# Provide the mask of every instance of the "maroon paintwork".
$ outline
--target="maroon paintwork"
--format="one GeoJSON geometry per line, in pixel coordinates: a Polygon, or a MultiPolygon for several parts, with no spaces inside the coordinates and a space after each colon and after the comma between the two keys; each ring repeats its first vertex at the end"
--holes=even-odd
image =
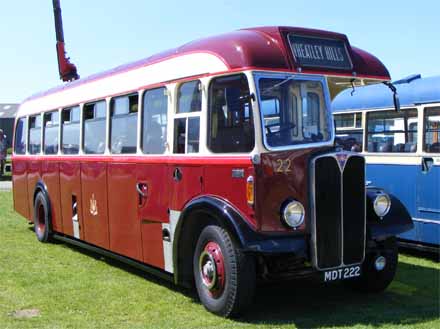
{"type": "Polygon", "coordinates": [[[83,213],[81,195],[81,167],[80,162],[70,161],[61,161],[59,165],[60,179],[60,190],[61,210],[63,222],[63,233],[70,236],[74,236],[72,218],[73,214],[72,203],[72,197],[75,196],[77,203],[77,208],[80,230],[80,238],[85,240],[83,219],[82,212],[83,213]]]}
{"type": "Polygon", "coordinates": [[[29,212],[28,190],[27,175],[27,160],[14,160],[12,168],[12,173],[13,193],[14,207],[15,211],[16,211],[27,219],[31,221],[31,216],[29,212]]]}
{"type": "Polygon", "coordinates": [[[141,224],[138,215],[138,194],[135,188],[137,183],[136,170],[136,164],[117,163],[109,163],[107,168],[108,172],[108,207],[109,221],[110,243],[110,250],[119,254],[141,261],[143,260],[141,234],[141,224]]]}
{"type": "Polygon", "coordinates": [[[303,224],[296,229],[302,231],[306,229],[306,225],[309,217],[309,160],[317,151],[322,151],[322,149],[304,149],[295,151],[274,152],[266,153],[261,155],[261,164],[256,166],[256,216],[259,220],[258,222],[260,231],[272,232],[276,231],[281,232],[292,231],[285,226],[280,219],[280,214],[281,208],[284,202],[289,199],[294,199],[302,203],[306,211],[306,217],[303,224]]]}
{"type": "MultiPolygon", "coordinates": [[[[116,74],[156,63],[174,57],[197,52],[211,53],[221,59],[230,70],[248,69],[275,70],[298,72],[298,68],[291,54],[287,49],[291,49],[286,42],[286,33],[296,33],[306,35],[328,37],[348,41],[347,37],[343,34],[319,30],[293,27],[259,27],[240,30],[220,35],[193,41],[180,47],[163,52],[135,62],[120,66],[116,68],[81,79],[69,83],[32,96],[26,100],[34,99],[116,74]]],[[[353,70],[350,72],[334,70],[322,70],[304,69],[301,73],[324,74],[329,73],[336,75],[352,76],[354,71],[358,77],[368,77],[389,80],[390,76],[385,66],[374,56],[365,51],[352,46],[347,42],[348,48],[353,64],[353,70]]]]}
{"type": "Polygon", "coordinates": [[[107,249],[110,247],[109,240],[109,233],[107,195],[107,162],[99,162],[85,161],[81,163],[81,194],[83,209],[83,225],[85,232],[85,240],[90,243],[107,249]],[[96,207],[92,207],[94,203],[96,207]],[[93,210],[97,211],[94,214],[93,210]]]}
{"type": "Polygon", "coordinates": [[[51,207],[52,229],[59,232],[63,232],[63,225],[61,212],[60,193],[59,168],[58,162],[46,161],[41,161],[41,172],[42,180],[46,186],[50,201],[51,207]]]}
{"type": "Polygon", "coordinates": [[[164,268],[162,227],[162,223],[169,223],[168,215],[169,199],[169,184],[163,184],[166,182],[168,173],[168,165],[147,164],[139,163],[136,166],[137,178],[137,182],[146,187],[143,191],[145,192],[144,198],[137,193],[136,197],[137,201],[138,217],[141,223],[143,258],[144,262],[160,268],[164,268]]]}
{"type": "MultiPolygon", "coordinates": [[[[35,187],[40,179],[41,177],[41,162],[36,157],[27,162],[27,178],[28,206],[30,219],[33,221],[34,205],[34,197],[35,187]]],[[[14,163],[13,166],[14,168],[14,163]]]]}

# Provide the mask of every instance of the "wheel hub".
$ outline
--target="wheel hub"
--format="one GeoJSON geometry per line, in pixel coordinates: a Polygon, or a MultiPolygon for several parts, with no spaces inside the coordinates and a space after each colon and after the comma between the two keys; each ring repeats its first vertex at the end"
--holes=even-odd
{"type": "Polygon", "coordinates": [[[216,243],[211,241],[207,243],[205,247],[201,253],[199,259],[199,271],[201,276],[202,282],[204,286],[213,297],[216,297],[220,295],[224,288],[225,281],[224,262],[223,254],[222,254],[220,246],[216,243]]]}
{"type": "Polygon", "coordinates": [[[44,232],[45,226],[45,210],[43,205],[41,203],[38,207],[38,212],[36,220],[37,220],[37,223],[35,223],[39,232],[44,232]]]}

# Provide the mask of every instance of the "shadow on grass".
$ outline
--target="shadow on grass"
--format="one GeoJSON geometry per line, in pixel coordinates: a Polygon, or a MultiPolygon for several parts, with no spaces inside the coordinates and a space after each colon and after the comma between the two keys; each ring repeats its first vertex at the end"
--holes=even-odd
{"type": "Polygon", "coordinates": [[[399,246],[399,252],[403,254],[412,256],[417,258],[421,258],[428,259],[433,261],[440,262],[440,248],[436,251],[425,251],[412,248],[404,247],[399,246]]]}
{"type": "Polygon", "coordinates": [[[6,174],[2,175],[0,175],[0,181],[12,181],[12,176],[9,174],[4,175],[6,174]]]}
{"type": "MultiPolygon", "coordinates": [[[[397,275],[391,286],[384,293],[374,294],[362,294],[354,292],[341,283],[325,285],[312,280],[301,280],[259,285],[257,289],[254,303],[249,311],[243,317],[233,320],[239,323],[256,324],[274,326],[292,324],[299,328],[307,328],[362,325],[378,326],[383,325],[397,325],[402,324],[411,325],[439,318],[439,271],[433,268],[404,263],[400,262],[397,275]]],[[[127,265],[117,260],[105,257],[91,251],[70,244],[59,242],[68,248],[102,261],[135,275],[145,278],[151,282],[181,293],[199,303],[197,296],[194,290],[187,289],[176,286],[172,283],[127,265]]]]}
{"type": "Polygon", "coordinates": [[[256,300],[251,312],[239,321],[248,323],[280,325],[285,324],[294,324],[299,328],[307,328],[362,325],[370,325],[375,327],[381,325],[393,325],[404,324],[409,325],[439,318],[439,301],[438,297],[439,285],[439,271],[432,268],[403,263],[399,263],[398,273],[392,284],[385,292],[377,294],[362,294],[353,292],[342,284],[325,285],[305,280],[287,282],[273,286],[260,287],[257,293],[256,300]]]}

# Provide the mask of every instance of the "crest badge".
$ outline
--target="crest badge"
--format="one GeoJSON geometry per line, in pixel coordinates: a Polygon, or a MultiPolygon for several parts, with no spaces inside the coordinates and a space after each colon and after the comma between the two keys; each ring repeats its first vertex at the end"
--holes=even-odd
{"type": "Polygon", "coordinates": [[[340,153],[336,155],[337,160],[342,171],[344,168],[348,158],[348,154],[346,153],[340,153]]]}
{"type": "Polygon", "coordinates": [[[90,212],[92,216],[97,216],[98,214],[97,200],[96,200],[94,195],[92,192],[92,196],[90,200],[90,212]]]}

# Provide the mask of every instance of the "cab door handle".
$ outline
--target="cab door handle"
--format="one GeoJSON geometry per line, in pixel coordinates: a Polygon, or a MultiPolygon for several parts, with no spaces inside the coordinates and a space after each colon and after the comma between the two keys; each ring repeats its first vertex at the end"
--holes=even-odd
{"type": "Polygon", "coordinates": [[[427,173],[430,171],[433,165],[433,158],[429,157],[423,157],[422,160],[422,172],[427,173]]]}
{"type": "Polygon", "coordinates": [[[149,186],[145,183],[137,183],[136,185],[136,189],[139,195],[143,198],[147,197],[148,187],[149,186]]]}

